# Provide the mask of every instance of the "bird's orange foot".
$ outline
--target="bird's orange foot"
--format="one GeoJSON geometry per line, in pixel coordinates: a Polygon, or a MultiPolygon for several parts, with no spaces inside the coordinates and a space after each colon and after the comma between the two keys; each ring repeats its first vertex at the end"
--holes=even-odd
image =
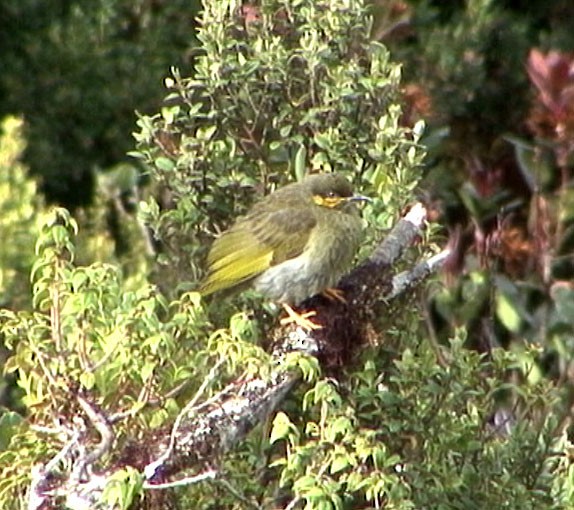
{"type": "Polygon", "coordinates": [[[311,311],[301,314],[297,313],[292,307],[285,303],[282,304],[288,316],[280,320],[280,323],[283,325],[294,323],[307,331],[311,331],[315,330],[322,329],[322,326],[311,321],[309,318],[316,315],[316,311],[311,311]]]}
{"type": "Polygon", "coordinates": [[[344,296],[344,292],[340,289],[334,288],[325,288],[321,293],[324,297],[330,301],[339,301],[340,303],[347,304],[347,302],[344,296]]]}

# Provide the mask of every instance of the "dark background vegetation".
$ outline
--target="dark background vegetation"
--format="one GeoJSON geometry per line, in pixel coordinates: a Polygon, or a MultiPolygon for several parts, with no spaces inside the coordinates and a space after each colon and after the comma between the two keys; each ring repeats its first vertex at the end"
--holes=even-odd
{"type": "Polygon", "coordinates": [[[194,31],[199,2],[184,0],[125,0],[58,0],[48,3],[35,0],[6,0],[0,7],[0,115],[13,114],[23,115],[26,120],[26,137],[28,144],[24,159],[33,174],[39,177],[47,200],[71,207],[89,204],[94,194],[94,175],[129,159],[126,153],[134,147],[131,135],[135,125],[135,111],[150,112],[158,109],[164,96],[163,80],[171,66],[185,67],[190,65],[191,51],[195,44],[194,31]]]}

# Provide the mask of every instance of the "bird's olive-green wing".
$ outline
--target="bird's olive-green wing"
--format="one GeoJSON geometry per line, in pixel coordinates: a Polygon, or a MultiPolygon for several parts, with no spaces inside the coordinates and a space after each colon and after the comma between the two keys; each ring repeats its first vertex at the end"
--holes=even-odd
{"type": "Polygon", "coordinates": [[[207,260],[208,274],[199,290],[203,295],[234,287],[249,281],[273,266],[301,254],[317,221],[308,209],[298,209],[286,208],[278,211],[248,216],[239,221],[214,242],[207,260]]]}

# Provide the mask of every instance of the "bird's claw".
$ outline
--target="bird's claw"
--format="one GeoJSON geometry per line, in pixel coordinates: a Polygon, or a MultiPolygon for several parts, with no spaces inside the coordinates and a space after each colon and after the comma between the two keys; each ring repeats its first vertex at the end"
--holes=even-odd
{"type": "Polygon", "coordinates": [[[298,313],[290,306],[284,303],[282,305],[286,312],[288,316],[280,320],[281,325],[285,325],[289,324],[294,323],[302,328],[307,331],[311,331],[315,330],[322,329],[322,326],[311,321],[309,318],[316,315],[316,311],[309,311],[302,314],[298,313]]]}
{"type": "Polygon", "coordinates": [[[324,297],[330,301],[337,301],[344,304],[347,304],[347,302],[344,295],[344,291],[340,289],[336,288],[329,288],[324,289],[321,293],[324,297]]]}

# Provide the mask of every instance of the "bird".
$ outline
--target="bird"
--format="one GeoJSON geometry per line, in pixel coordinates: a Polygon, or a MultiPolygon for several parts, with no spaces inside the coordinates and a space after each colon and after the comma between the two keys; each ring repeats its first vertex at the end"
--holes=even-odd
{"type": "Polygon", "coordinates": [[[354,195],[351,183],[340,173],[308,174],[299,182],[289,184],[264,197],[217,238],[212,245],[207,255],[207,273],[199,289],[200,295],[205,296],[222,291],[238,291],[250,286],[268,299],[281,304],[294,321],[308,329],[315,329],[312,322],[298,319],[298,314],[291,308],[312,296],[332,289],[344,273],[349,269],[363,238],[363,225],[356,202],[370,199],[361,195],[354,195]]]}

